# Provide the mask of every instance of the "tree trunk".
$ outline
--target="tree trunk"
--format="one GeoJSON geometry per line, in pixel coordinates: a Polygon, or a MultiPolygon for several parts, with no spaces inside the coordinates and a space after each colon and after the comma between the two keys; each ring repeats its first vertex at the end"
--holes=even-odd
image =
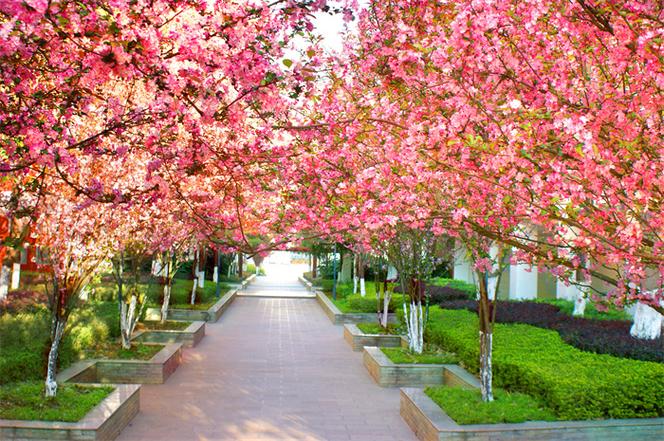
{"type": "Polygon", "coordinates": [[[11,285],[11,290],[15,290],[19,289],[20,279],[21,267],[20,263],[14,263],[12,268],[11,285]]]}
{"type": "Polygon", "coordinates": [[[197,287],[198,287],[198,279],[194,279],[193,281],[193,285],[191,295],[191,305],[194,305],[195,303],[197,287]]]}
{"type": "Polygon", "coordinates": [[[163,298],[161,310],[161,323],[164,323],[167,319],[168,311],[170,300],[171,288],[172,280],[171,276],[172,266],[172,258],[170,253],[166,253],[167,259],[164,267],[165,273],[164,281],[165,281],[163,293],[163,298]]]}
{"type": "Polygon", "coordinates": [[[317,272],[318,260],[317,255],[314,254],[313,257],[312,272],[311,270],[312,279],[316,279],[317,277],[317,272]]]}
{"type": "Polygon", "coordinates": [[[10,277],[11,271],[9,267],[3,264],[0,269],[0,300],[6,297],[8,293],[9,289],[10,281],[10,277]]]}
{"type": "Polygon", "coordinates": [[[161,312],[161,323],[164,323],[167,319],[169,307],[171,291],[171,280],[169,279],[164,286],[164,298],[162,303],[161,312]]]}
{"type": "Polygon", "coordinates": [[[365,273],[364,262],[361,255],[358,255],[357,260],[357,275],[359,280],[360,294],[363,297],[367,296],[366,295],[365,277],[365,273]]]}
{"type": "Polygon", "coordinates": [[[587,301],[585,294],[579,289],[574,303],[573,316],[581,317],[584,315],[587,301]]]}
{"type": "Polygon", "coordinates": [[[480,382],[482,398],[485,402],[493,401],[492,378],[492,350],[494,311],[495,290],[498,283],[490,279],[498,279],[495,277],[489,277],[483,273],[478,273],[479,311],[480,368],[480,382]]]}
{"type": "Polygon", "coordinates": [[[242,281],[243,275],[244,257],[242,252],[239,252],[238,255],[238,276],[242,281]]]}
{"type": "Polygon", "coordinates": [[[135,328],[137,320],[136,312],[137,298],[134,294],[132,296],[128,307],[125,302],[122,302],[120,321],[121,327],[121,333],[122,347],[125,349],[131,349],[131,336],[135,328]]]}
{"type": "Polygon", "coordinates": [[[421,354],[423,350],[423,313],[421,300],[411,300],[409,309],[405,303],[403,304],[404,310],[404,318],[406,323],[409,345],[409,349],[416,354],[421,354]]]}
{"type": "Polygon", "coordinates": [[[480,330],[480,378],[481,392],[483,401],[493,401],[492,378],[492,339],[493,335],[491,331],[487,332],[480,330]]]}
{"type": "Polygon", "coordinates": [[[342,254],[342,258],[341,267],[339,274],[338,281],[341,283],[348,282],[351,280],[352,264],[351,254],[345,253],[347,254],[342,254]]]}
{"type": "Polygon", "coordinates": [[[197,271],[198,285],[200,288],[204,288],[205,281],[205,277],[206,257],[205,247],[202,247],[199,251],[197,265],[197,271]]]}
{"type": "MultiPolygon", "coordinates": [[[[358,273],[357,255],[354,255],[353,264],[353,294],[357,294],[358,290],[358,284],[359,280],[358,273]]],[[[376,290],[376,294],[379,295],[378,290],[376,290]]]]}
{"type": "Polygon", "coordinates": [[[57,393],[57,386],[56,375],[57,363],[59,352],[59,348],[66,322],[56,315],[53,319],[51,334],[51,343],[48,356],[47,369],[47,373],[45,383],[45,397],[55,397],[57,393]]]}
{"type": "Polygon", "coordinates": [[[383,311],[381,319],[381,323],[380,323],[383,328],[387,328],[388,322],[389,306],[391,298],[391,292],[390,292],[386,290],[384,293],[383,304],[383,311]]]}
{"type": "Polygon", "coordinates": [[[636,306],[636,310],[634,316],[634,321],[629,333],[634,337],[640,339],[652,340],[660,337],[664,317],[657,311],[651,307],[643,303],[639,302],[636,306]]]}

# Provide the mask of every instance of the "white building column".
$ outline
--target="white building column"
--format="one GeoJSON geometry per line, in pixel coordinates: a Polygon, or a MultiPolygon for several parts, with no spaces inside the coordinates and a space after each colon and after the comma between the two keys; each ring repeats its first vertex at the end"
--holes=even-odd
{"type": "Polygon", "coordinates": [[[509,299],[536,299],[538,291],[538,270],[527,264],[516,264],[510,266],[509,295],[509,299]]]}
{"type": "Polygon", "coordinates": [[[570,284],[569,286],[566,286],[564,282],[558,279],[556,289],[556,298],[561,299],[572,301],[576,301],[579,296],[581,292],[577,285],[570,284]]]}
{"type": "Polygon", "coordinates": [[[465,282],[475,284],[474,273],[471,262],[466,256],[466,249],[463,247],[459,247],[455,250],[454,263],[454,268],[453,273],[454,279],[461,280],[465,282]]]}

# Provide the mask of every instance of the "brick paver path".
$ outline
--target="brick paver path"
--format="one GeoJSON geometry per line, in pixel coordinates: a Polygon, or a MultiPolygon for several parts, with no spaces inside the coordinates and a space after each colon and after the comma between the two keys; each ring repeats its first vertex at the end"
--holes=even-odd
{"type": "MultiPolygon", "coordinates": [[[[361,353],[353,353],[342,337],[343,327],[332,325],[314,300],[303,298],[238,297],[217,323],[207,325],[207,335],[196,348],[185,350],[183,363],[164,385],[146,385],[142,388],[140,413],[120,436],[119,440],[262,440],[318,440],[409,441],[417,439],[399,416],[399,389],[383,389],[373,383],[362,363],[361,353]]],[[[250,293],[262,290],[277,294],[276,284],[284,294],[303,293],[303,288],[297,283],[258,278],[248,289],[250,293]]]]}

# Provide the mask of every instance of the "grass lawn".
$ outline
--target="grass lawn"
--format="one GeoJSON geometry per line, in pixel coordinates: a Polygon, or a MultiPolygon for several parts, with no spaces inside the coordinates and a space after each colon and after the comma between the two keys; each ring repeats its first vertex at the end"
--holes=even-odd
{"type": "Polygon", "coordinates": [[[123,349],[119,343],[114,343],[104,342],[93,347],[85,351],[86,355],[86,358],[97,359],[112,359],[135,360],[149,360],[165,346],[163,345],[154,344],[146,345],[148,344],[133,343],[131,349],[123,349]]]}
{"type": "Polygon", "coordinates": [[[368,334],[391,335],[400,335],[400,326],[389,322],[387,328],[383,328],[380,324],[373,322],[375,323],[358,323],[357,326],[363,333],[368,334]]]}
{"type": "Polygon", "coordinates": [[[435,402],[454,420],[460,425],[474,424],[520,423],[527,421],[551,421],[556,420],[554,413],[529,395],[518,393],[511,393],[498,389],[494,390],[494,402],[482,402],[480,390],[474,389],[466,389],[440,386],[426,388],[425,393],[435,402]]]}
{"type": "Polygon", "coordinates": [[[187,321],[172,321],[168,320],[163,323],[160,321],[144,321],[137,324],[137,329],[142,330],[142,329],[153,330],[183,330],[187,328],[193,322],[187,321]]]}
{"type": "MultiPolygon", "coordinates": [[[[602,320],[616,320],[631,321],[632,317],[625,311],[614,307],[609,308],[605,311],[599,311],[593,303],[587,302],[584,312],[583,318],[602,320]]],[[[545,303],[554,305],[560,308],[561,312],[571,316],[573,315],[574,307],[575,305],[573,301],[562,299],[536,299],[535,301],[539,303],[545,303]]]]}
{"type": "Polygon", "coordinates": [[[384,354],[395,364],[456,364],[458,361],[457,357],[453,354],[437,350],[426,350],[421,354],[417,354],[411,353],[409,349],[405,348],[381,348],[384,354]]]}
{"type": "Polygon", "coordinates": [[[112,392],[114,388],[110,386],[99,387],[64,384],[59,384],[56,398],[44,398],[44,386],[42,382],[32,382],[28,383],[14,383],[0,386],[0,419],[77,422],[82,418],[112,392]]]}

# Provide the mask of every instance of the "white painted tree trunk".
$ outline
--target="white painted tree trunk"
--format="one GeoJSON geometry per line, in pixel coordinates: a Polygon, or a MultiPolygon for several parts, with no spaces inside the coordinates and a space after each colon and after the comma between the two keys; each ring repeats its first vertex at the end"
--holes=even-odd
{"type": "Polygon", "coordinates": [[[218,272],[219,268],[216,266],[215,265],[213,272],[213,283],[218,283],[218,272]]]}
{"type": "Polygon", "coordinates": [[[363,276],[359,281],[360,289],[360,295],[363,297],[367,296],[366,295],[366,291],[365,280],[363,276]]]}
{"type": "Polygon", "coordinates": [[[163,323],[167,320],[169,305],[170,301],[171,289],[170,281],[167,281],[166,285],[164,285],[164,297],[161,309],[161,323],[163,323]]]}
{"type": "Polygon", "coordinates": [[[20,263],[14,263],[12,268],[11,285],[11,290],[15,290],[19,289],[20,279],[21,267],[20,263]]]}
{"type": "Polygon", "coordinates": [[[0,272],[0,300],[6,297],[9,290],[10,280],[10,275],[11,271],[8,266],[2,265],[0,272]]]}
{"type": "Polygon", "coordinates": [[[417,302],[411,301],[409,308],[404,302],[404,317],[407,329],[407,334],[409,345],[409,349],[416,354],[421,354],[423,350],[423,311],[421,301],[418,300],[417,302]]]}
{"type": "Polygon", "coordinates": [[[397,270],[394,266],[390,265],[388,265],[387,276],[387,280],[396,280],[398,276],[398,274],[397,270]]]}
{"type": "Polygon", "coordinates": [[[586,296],[587,288],[583,287],[578,290],[574,305],[573,316],[581,317],[584,315],[586,306],[587,304],[587,300],[586,296]]]}
{"type": "MultiPolygon", "coordinates": [[[[353,264],[353,294],[357,294],[358,290],[358,283],[359,279],[358,274],[358,269],[357,254],[354,255],[353,264]]],[[[377,291],[377,296],[378,294],[378,289],[377,291]]]]}
{"type": "Polygon", "coordinates": [[[120,316],[121,332],[122,346],[125,350],[131,348],[131,336],[134,331],[139,318],[142,313],[145,303],[141,304],[139,312],[137,309],[137,297],[133,294],[128,307],[125,302],[122,302],[121,309],[121,318],[120,316]]]}
{"type": "Polygon", "coordinates": [[[493,401],[492,380],[492,333],[485,333],[480,330],[480,384],[483,401],[493,401]]]}
{"type": "Polygon", "coordinates": [[[390,291],[386,291],[384,294],[383,303],[383,313],[381,317],[381,323],[380,323],[383,328],[387,328],[388,322],[389,307],[390,301],[392,296],[390,291]]]}
{"type": "Polygon", "coordinates": [[[205,276],[205,272],[204,270],[198,272],[198,285],[201,287],[199,288],[204,288],[205,276]]]}
{"type": "Polygon", "coordinates": [[[198,285],[198,279],[194,279],[193,281],[193,285],[191,295],[191,305],[194,305],[196,296],[196,292],[198,285]]]}
{"type": "Polygon", "coordinates": [[[49,352],[47,366],[47,374],[45,382],[45,393],[46,397],[55,397],[57,393],[56,371],[59,347],[63,334],[65,323],[55,319],[54,328],[52,340],[49,352]]]}
{"type": "Polygon", "coordinates": [[[650,340],[660,338],[662,327],[664,317],[657,311],[653,308],[639,301],[636,306],[633,324],[630,330],[631,335],[636,338],[650,340]]]}
{"type": "Polygon", "coordinates": [[[161,261],[153,258],[152,263],[152,275],[156,276],[160,276],[163,270],[163,266],[161,261]]]}

